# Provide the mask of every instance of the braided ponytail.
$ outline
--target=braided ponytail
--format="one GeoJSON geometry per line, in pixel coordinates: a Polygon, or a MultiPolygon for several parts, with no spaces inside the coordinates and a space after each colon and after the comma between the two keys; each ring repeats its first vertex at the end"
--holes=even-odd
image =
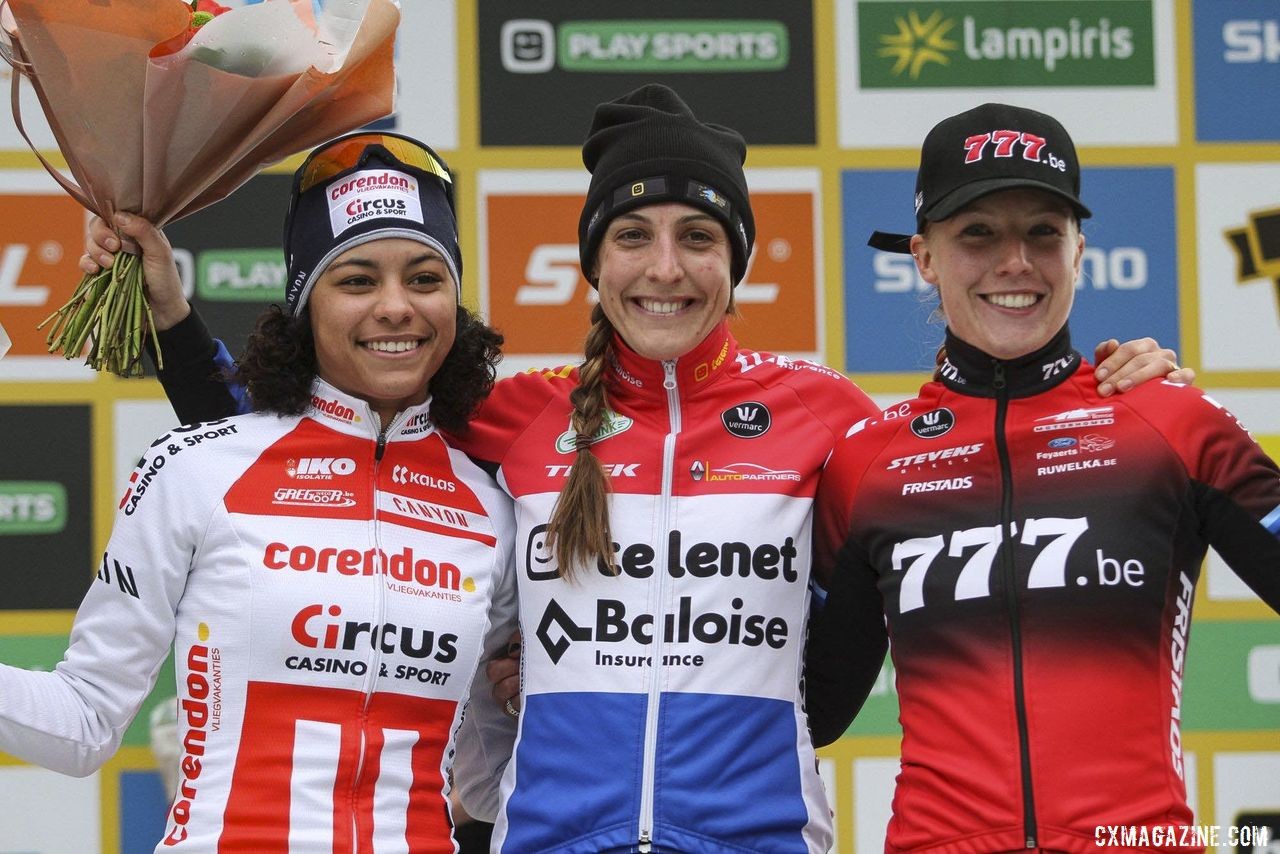
{"type": "Polygon", "coordinates": [[[569,396],[573,407],[570,426],[576,435],[575,458],[548,525],[547,543],[556,561],[560,576],[569,580],[578,565],[590,566],[597,558],[616,571],[609,520],[608,494],[610,489],[603,467],[590,448],[591,441],[602,425],[607,402],[605,374],[611,350],[612,326],[598,303],[591,312],[592,325],[585,342],[583,362],[579,370],[579,385],[569,396]]]}

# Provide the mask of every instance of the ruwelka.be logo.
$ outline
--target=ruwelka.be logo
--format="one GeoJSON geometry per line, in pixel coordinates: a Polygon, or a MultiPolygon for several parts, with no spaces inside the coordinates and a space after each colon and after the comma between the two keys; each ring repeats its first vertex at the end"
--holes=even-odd
{"type": "Polygon", "coordinates": [[[785,68],[789,63],[790,46],[787,25],[777,20],[605,20],[551,22],[539,19],[515,19],[504,22],[500,33],[502,66],[506,71],[518,74],[546,73],[556,69],[573,72],[687,73],[692,72],[771,71],[785,68]]]}
{"type": "Polygon", "coordinates": [[[864,89],[1001,86],[1154,86],[1154,14],[1150,0],[1087,0],[1083,2],[1046,2],[1042,0],[959,0],[955,2],[858,2],[859,84],[864,89]]]}

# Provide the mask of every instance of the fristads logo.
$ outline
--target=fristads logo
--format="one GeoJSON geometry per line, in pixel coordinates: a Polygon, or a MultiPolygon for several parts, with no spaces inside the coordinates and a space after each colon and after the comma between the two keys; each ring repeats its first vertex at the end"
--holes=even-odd
{"type": "Polygon", "coordinates": [[[771,426],[771,414],[768,408],[762,403],[754,401],[739,404],[724,411],[721,415],[722,422],[726,430],[732,435],[742,438],[756,438],[765,434],[771,426]]]}
{"type": "Polygon", "coordinates": [[[948,3],[884,2],[858,3],[859,82],[862,89],[1007,86],[1154,86],[1154,16],[1150,0],[1128,0],[1057,3],[1023,0],[996,3],[963,0],[948,3]]]}
{"type": "Polygon", "coordinates": [[[738,71],[774,71],[788,67],[791,46],[786,24],[775,20],[615,20],[563,21],[557,26],[546,20],[520,19],[506,21],[501,28],[501,59],[504,70],[519,74],[547,73],[557,67],[568,72],[688,73],[738,71]]]}
{"type": "Polygon", "coordinates": [[[212,301],[248,302],[282,302],[285,298],[287,268],[281,251],[277,249],[220,249],[201,252],[197,258],[196,293],[200,298],[212,301]]]}
{"type": "Polygon", "coordinates": [[[924,439],[933,439],[943,435],[950,431],[955,424],[955,417],[951,410],[944,407],[919,415],[910,422],[910,428],[913,434],[924,439]]]}
{"type": "Polygon", "coordinates": [[[9,535],[48,534],[59,533],[65,528],[68,515],[66,489],[61,483],[29,481],[0,481],[0,536],[9,535]]]}
{"type": "MultiPolygon", "coordinates": [[[[634,425],[634,420],[607,409],[603,412],[601,425],[591,439],[591,444],[595,444],[627,431],[634,425]]],[[[564,454],[574,453],[576,449],[576,432],[571,428],[562,434],[556,439],[555,447],[558,452],[564,454]]]]}

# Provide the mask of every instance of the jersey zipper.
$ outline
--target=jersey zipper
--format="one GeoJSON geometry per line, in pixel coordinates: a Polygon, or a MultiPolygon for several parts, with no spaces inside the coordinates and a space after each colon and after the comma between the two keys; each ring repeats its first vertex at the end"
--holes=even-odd
{"type": "MultiPolygon", "coordinates": [[[[364,698],[359,721],[360,732],[359,749],[355,773],[353,777],[351,807],[352,843],[353,851],[359,849],[359,794],[363,776],[367,743],[366,733],[368,724],[369,708],[379,676],[382,653],[378,639],[385,617],[385,581],[386,567],[382,566],[374,587],[375,599],[371,625],[372,629],[371,639],[372,653],[364,687],[364,698]]],[[[376,440],[372,473],[372,526],[374,546],[382,555],[380,524],[378,517],[378,503],[380,464],[386,449],[388,434],[405,413],[398,413],[391,423],[380,427],[376,440]]],[[[377,414],[370,412],[374,418],[378,418],[377,414]]]]}
{"type": "Polygon", "coordinates": [[[1001,469],[1002,490],[1001,524],[1004,543],[1002,565],[1005,582],[1005,599],[1010,620],[1016,717],[1018,729],[1023,796],[1024,842],[1027,849],[1037,848],[1037,833],[1024,682],[1022,646],[1014,554],[1014,538],[1017,533],[1012,511],[1013,503],[1013,482],[1010,457],[1005,433],[1009,396],[1003,363],[995,362],[993,385],[996,392],[995,436],[1001,469]]]}
{"type": "MultiPolygon", "coordinates": [[[[638,837],[640,854],[648,854],[652,849],[652,836],[654,820],[654,792],[659,710],[661,691],[664,619],[664,571],[655,572],[657,583],[654,613],[652,661],[647,705],[638,837]]],[[[659,530],[663,532],[655,566],[664,567],[668,565],[670,506],[673,489],[675,446],[677,434],[681,432],[681,418],[679,394],[676,379],[676,362],[663,361],[664,376],[663,387],[666,391],[669,419],[669,431],[664,440],[659,530]]]]}

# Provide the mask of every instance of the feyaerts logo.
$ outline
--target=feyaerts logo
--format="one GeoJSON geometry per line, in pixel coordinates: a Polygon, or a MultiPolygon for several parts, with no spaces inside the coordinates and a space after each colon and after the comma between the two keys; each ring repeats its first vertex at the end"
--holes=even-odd
{"type": "Polygon", "coordinates": [[[960,0],[956,2],[863,2],[858,3],[859,82],[862,89],[1008,86],[1148,86],[1155,86],[1153,11],[1150,0],[1067,2],[1060,0],[960,0]]]}

